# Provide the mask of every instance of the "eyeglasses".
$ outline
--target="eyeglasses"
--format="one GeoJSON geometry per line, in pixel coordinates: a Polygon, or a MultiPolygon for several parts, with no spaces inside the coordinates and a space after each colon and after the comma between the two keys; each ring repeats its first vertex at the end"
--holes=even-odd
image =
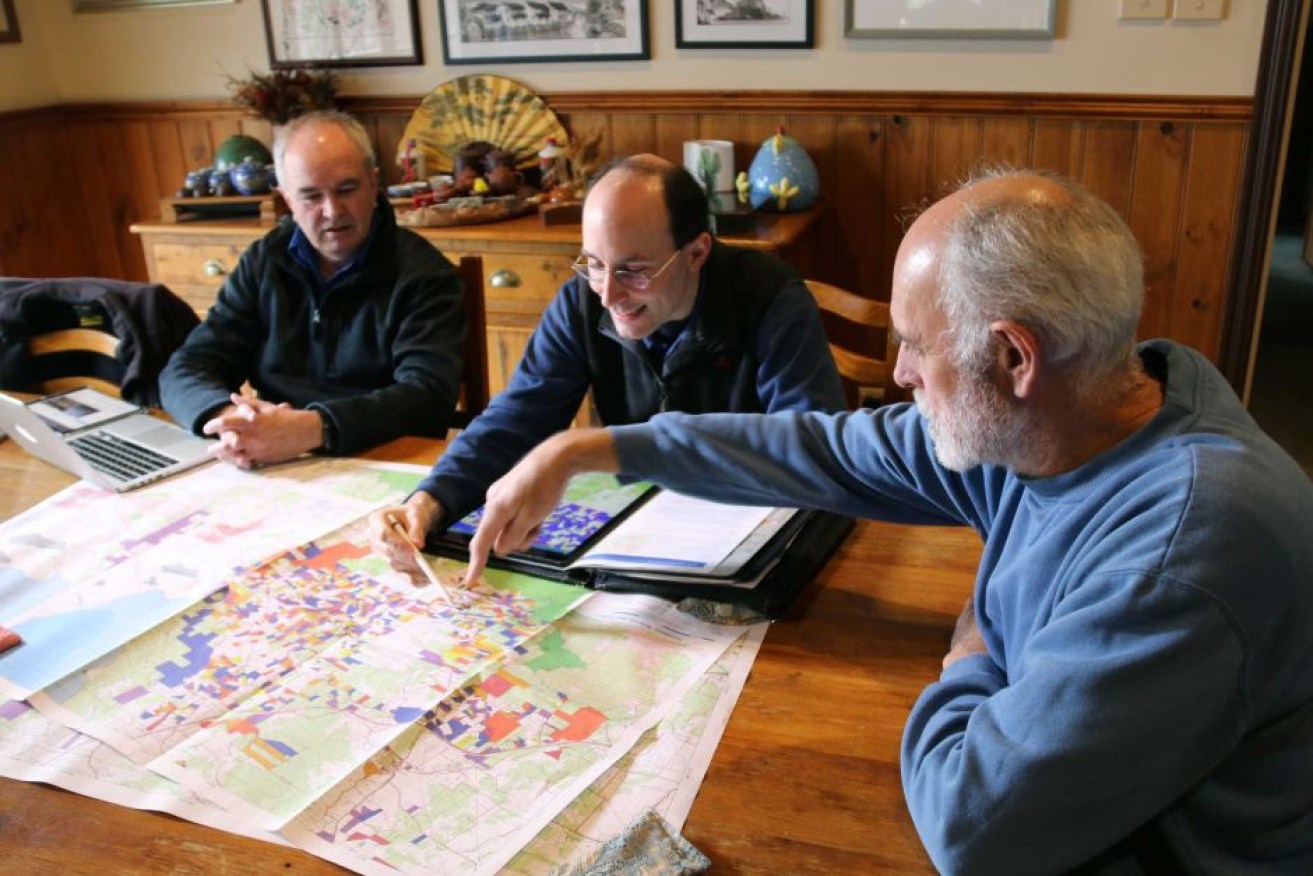
{"type": "Polygon", "coordinates": [[[647,289],[674,261],[682,249],[677,248],[667,260],[654,270],[635,271],[623,269],[609,269],[593,261],[586,255],[581,253],[571,265],[573,271],[591,284],[599,286],[603,284],[607,275],[611,276],[617,285],[629,291],[642,291],[647,289]]]}

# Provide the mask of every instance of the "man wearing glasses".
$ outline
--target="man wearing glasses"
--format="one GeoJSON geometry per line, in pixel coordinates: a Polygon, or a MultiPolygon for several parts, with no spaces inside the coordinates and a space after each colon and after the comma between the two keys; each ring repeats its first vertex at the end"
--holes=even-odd
{"type": "Polygon", "coordinates": [[[843,391],[815,304],[797,273],[773,256],[716,242],[708,230],[706,196],[693,177],[680,167],[650,154],[621,160],[597,176],[586,198],[582,220],[583,249],[573,266],[577,276],[566,282],[546,310],[509,385],[453,443],[403,506],[381,510],[372,517],[371,535],[396,568],[417,574],[409,547],[389,524],[398,519],[414,544],[482,504],[487,487],[544,439],[567,428],[591,388],[598,416],[605,425],[639,423],[662,411],[717,412],[835,411],[845,408],[843,391]]]}

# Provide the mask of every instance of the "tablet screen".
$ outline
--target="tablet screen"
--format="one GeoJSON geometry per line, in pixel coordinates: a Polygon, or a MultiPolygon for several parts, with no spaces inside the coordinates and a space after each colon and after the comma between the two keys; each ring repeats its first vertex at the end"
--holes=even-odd
{"type": "MultiPolygon", "coordinates": [[[[646,482],[621,484],[613,474],[585,473],[572,478],[561,501],[541,526],[539,536],[527,553],[564,564],[570,562],[592,540],[634,507],[656,487],[646,482]]],[[[449,540],[454,538],[466,544],[475,531],[484,512],[481,507],[449,527],[446,534],[449,540]]]]}

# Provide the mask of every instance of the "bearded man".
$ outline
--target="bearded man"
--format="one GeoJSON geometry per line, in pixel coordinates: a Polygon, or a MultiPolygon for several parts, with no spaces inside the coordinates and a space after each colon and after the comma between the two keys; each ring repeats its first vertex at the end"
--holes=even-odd
{"type": "Polygon", "coordinates": [[[1116,211],[1080,186],[1050,173],[1010,171],[977,178],[926,211],[909,230],[896,257],[890,314],[901,341],[894,379],[913,390],[915,403],[841,414],[657,416],[647,424],[561,434],[544,443],[491,489],[468,578],[476,581],[488,552],[522,548],[573,473],[611,470],[712,500],[745,504],[802,506],[892,521],[973,526],[985,541],[975,589],[958,622],[939,678],[912,706],[902,745],[902,778],[911,816],[934,864],[944,873],[1313,873],[1313,485],[1295,462],[1258,428],[1217,369],[1200,353],[1168,341],[1134,342],[1143,296],[1141,255],[1133,235],[1116,211]]]}

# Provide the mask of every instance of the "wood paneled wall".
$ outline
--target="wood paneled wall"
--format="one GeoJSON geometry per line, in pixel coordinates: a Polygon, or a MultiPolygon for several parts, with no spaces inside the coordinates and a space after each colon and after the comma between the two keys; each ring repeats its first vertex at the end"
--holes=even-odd
{"type": "MultiPolygon", "coordinates": [[[[602,130],[604,155],[652,151],[679,162],[686,139],[713,138],[735,141],[737,168],[746,169],[760,143],[781,125],[807,148],[818,166],[826,209],[806,274],[887,299],[893,258],[908,211],[932,200],[979,164],[996,162],[1052,168],[1080,180],[1124,213],[1145,249],[1149,294],[1140,334],[1177,338],[1217,358],[1222,333],[1251,109],[1249,100],[1042,95],[753,92],[644,92],[640,93],[567,93],[543,96],[572,133],[602,130]]],[[[127,228],[132,221],[156,217],[159,199],[178,189],[187,169],[207,165],[218,142],[240,131],[269,141],[269,125],[245,118],[228,103],[199,101],[55,107],[0,116],[0,274],[31,276],[90,275],[145,279],[141,247],[127,228]]],[[[348,98],[347,108],[368,125],[387,170],[418,97],[348,98]]]]}

